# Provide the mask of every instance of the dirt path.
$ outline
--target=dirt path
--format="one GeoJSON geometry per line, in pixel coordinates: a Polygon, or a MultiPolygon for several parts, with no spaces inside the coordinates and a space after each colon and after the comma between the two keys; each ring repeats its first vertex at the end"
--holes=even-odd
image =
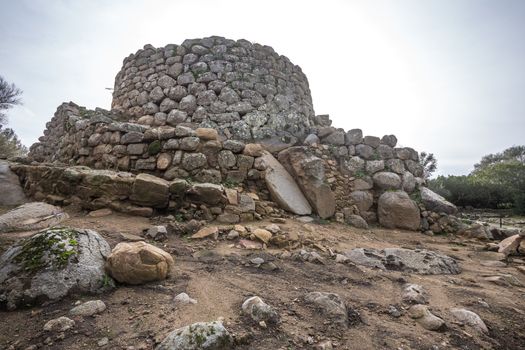
{"type": "MultiPolygon", "coordinates": [[[[209,321],[224,317],[225,325],[235,336],[239,344],[236,349],[310,349],[323,340],[331,340],[337,349],[525,349],[525,288],[514,286],[501,286],[484,280],[483,276],[501,273],[512,274],[525,283],[525,277],[515,267],[525,262],[517,260],[505,268],[482,267],[479,257],[484,243],[443,236],[430,237],[418,233],[379,229],[359,230],[338,224],[316,225],[289,220],[284,224],[279,224],[284,231],[296,233],[307,250],[315,250],[312,246],[340,251],[356,247],[382,248],[389,247],[422,248],[441,252],[459,260],[463,271],[460,275],[424,276],[393,271],[383,271],[336,263],[327,251],[318,250],[325,264],[319,264],[294,260],[282,249],[251,251],[236,248],[227,239],[194,241],[176,235],[161,243],[154,243],[174,255],[177,268],[175,275],[166,281],[139,286],[120,286],[111,293],[95,296],[82,295],[45,306],[9,312],[0,312],[0,349],[24,349],[33,344],[40,349],[98,349],[97,341],[106,336],[110,341],[103,349],[152,349],[170,330],[199,321],[209,321]],[[430,297],[429,306],[432,312],[445,320],[448,328],[441,332],[433,332],[424,329],[408,316],[401,298],[401,287],[407,282],[420,284],[428,290],[430,297]],[[77,300],[102,299],[109,308],[102,314],[84,319],[76,318],[77,326],[62,339],[45,340],[49,336],[41,328],[50,319],[65,315],[77,300]],[[334,292],[340,295],[354,312],[354,321],[346,330],[336,326],[303,301],[304,294],[314,291],[334,292]],[[278,327],[262,328],[240,313],[242,302],[251,295],[258,295],[277,309],[282,318],[278,327]],[[478,313],[490,329],[488,335],[477,334],[473,329],[456,323],[449,312],[451,307],[463,307],[478,313]],[[177,306],[173,301],[173,296],[184,291],[199,302],[194,305],[177,306]],[[278,269],[271,271],[256,267],[248,262],[256,256],[275,263],[278,269]],[[388,312],[392,305],[400,310],[402,315],[396,318],[388,312]]],[[[119,242],[121,232],[139,235],[143,229],[151,225],[148,219],[115,214],[97,219],[87,217],[79,213],[70,213],[71,217],[65,224],[75,227],[96,229],[113,246],[119,242]]],[[[0,236],[0,253],[20,235],[4,235],[0,236]]],[[[264,227],[270,222],[256,222],[251,225],[264,227]]]]}

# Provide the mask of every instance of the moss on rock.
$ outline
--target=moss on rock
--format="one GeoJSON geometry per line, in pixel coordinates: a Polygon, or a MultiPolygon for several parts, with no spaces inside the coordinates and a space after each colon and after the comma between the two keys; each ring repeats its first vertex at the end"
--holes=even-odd
{"type": "Polygon", "coordinates": [[[38,233],[32,237],[26,240],[21,244],[21,248],[18,254],[14,257],[14,261],[20,263],[26,271],[35,272],[48,267],[59,269],[65,267],[71,259],[79,254],[78,232],[69,228],[58,227],[45,230],[38,233]]]}

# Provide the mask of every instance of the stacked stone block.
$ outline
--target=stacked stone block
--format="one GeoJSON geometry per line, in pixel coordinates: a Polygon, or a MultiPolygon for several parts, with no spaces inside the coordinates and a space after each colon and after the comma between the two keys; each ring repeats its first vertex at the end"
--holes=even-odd
{"type": "Polygon", "coordinates": [[[126,118],[136,120],[140,123],[158,126],[191,123],[200,127],[213,128],[226,138],[248,141],[268,139],[292,144],[303,138],[308,132],[314,113],[308,82],[300,67],[291,63],[289,59],[276,53],[271,47],[251,43],[245,40],[232,40],[219,37],[209,37],[201,39],[186,40],[180,45],[171,44],[158,48],[148,45],[125,59],[121,71],[116,75],[112,108],[126,118]]]}

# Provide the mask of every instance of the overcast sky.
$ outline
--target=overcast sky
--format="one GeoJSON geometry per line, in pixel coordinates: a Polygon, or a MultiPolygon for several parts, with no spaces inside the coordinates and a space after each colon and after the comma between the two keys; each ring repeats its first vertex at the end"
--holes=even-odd
{"type": "Polygon", "coordinates": [[[126,56],[149,43],[157,47],[170,43],[179,44],[185,39],[217,35],[233,39],[245,39],[270,46],[302,68],[309,80],[316,114],[330,114],[335,126],[346,129],[361,128],[366,135],[396,134],[400,145],[434,153],[438,160],[438,173],[443,174],[467,174],[483,155],[525,143],[525,0],[403,0],[245,1],[194,0],[150,1],[130,1],[0,0],[0,74],[23,90],[23,106],[10,111],[10,125],[28,146],[35,142],[61,102],[70,101],[91,108],[110,108],[111,92],[104,88],[113,86],[114,78],[126,56]]]}

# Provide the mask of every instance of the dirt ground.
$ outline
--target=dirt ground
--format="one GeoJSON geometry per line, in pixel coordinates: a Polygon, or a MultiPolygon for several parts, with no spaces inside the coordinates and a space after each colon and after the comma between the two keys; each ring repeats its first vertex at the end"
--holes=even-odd
{"type": "MultiPolygon", "coordinates": [[[[525,349],[525,288],[514,286],[502,286],[483,280],[484,276],[501,273],[512,274],[525,283],[525,276],[514,267],[525,263],[517,258],[504,268],[483,267],[480,263],[484,243],[452,236],[427,236],[414,232],[378,229],[361,230],[337,223],[320,224],[312,223],[306,224],[290,219],[278,225],[285,231],[297,233],[305,249],[317,251],[324,258],[324,264],[298,261],[283,255],[284,249],[271,248],[255,251],[236,248],[226,238],[198,240],[172,235],[162,243],[150,242],[173,254],[176,264],[174,276],[165,281],[138,286],[120,285],[111,292],[99,295],[77,295],[52,304],[9,312],[0,311],[0,349],[24,349],[33,344],[39,349],[153,349],[171,330],[199,321],[210,321],[223,318],[225,326],[234,336],[237,344],[236,349],[313,349],[324,340],[331,340],[336,349],[525,349]],[[443,275],[425,276],[392,271],[383,271],[337,263],[330,256],[329,250],[342,251],[355,247],[376,248],[394,247],[421,248],[442,252],[459,260],[463,272],[458,275],[443,275]],[[447,329],[441,332],[427,331],[409,317],[401,298],[402,285],[407,282],[420,284],[430,293],[429,309],[447,322],[447,329]],[[303,300],[305,294],[314,291],[334,292],[340,295],[349,307],[351,323],[347,329],[334,325],[303,300]],[[77,300],[85,301],[99,299],[106,303],[108,309],[96,317],[74,318],[77,326],[63,336],[50,335],[43,331],[43,325],[51,319],[66,315],[77,300]],[[241,313],[242,301],[256,294],[279,311],[281,321],[278,326],[263,328],[241,313]],[[484,320],[490,330],[488,335],[479,334],[473,329],[455,322],[448,309],[454,307],[463,307],[475,312],[484,320]],[[193,305],[176,306],[172,297],[184,291],[199,302],[193,305]],[[272,271],[255,267],[248,260],[258,256],[275,264],[279,269],[272,271]],[[391,304],[401,310],[401,316],[395,318],[388,311],[391,304]],[[110,342],[102,348],[96,343],[105,336],[110,342]]],[[[100,218],[91,218],[80,212],[73,212],[64,225],[97,230],[113,247],[121,240],[120,233],[139,234],[152,224],[149,219],[115,214],[100,218]]],[[[0,234],[0,254],[9,245],[30,233],[0,234]]],[[[259,227],[269,225],[269,220],[248,224],[259,227]]]]}

